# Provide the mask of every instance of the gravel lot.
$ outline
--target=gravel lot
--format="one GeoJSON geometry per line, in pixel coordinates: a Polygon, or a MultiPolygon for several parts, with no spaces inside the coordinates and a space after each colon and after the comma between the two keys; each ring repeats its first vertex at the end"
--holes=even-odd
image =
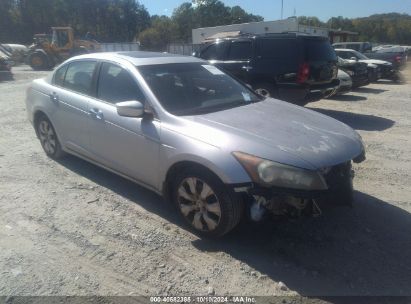
{"type": "MultiPolygon", "coordinates": [[[[321,218],[292,221],[283,220],[256,224],[243,224],[235,231],[221,240],[202,240],[190,233],[169,204],[153,193],[115,175],[74,157],[68,157],[60,162],[54,162],[46,157],[26,117],[24,101],[26,89],[31,80],[46,75],[24,66],[14,68],[14,81],[0,82],[0,295],[203,295],[214,293],[218,295],[302,295],[312,296],[351,295],[411,295],[411,118],[411,85],[381,81],[334,100],[325,100],[307,106],[344,122],[359,131],[367,145],[367,161],[355,166],[355,203],[353,208],[343,207],[331,211],[321,218]]],[[[411,68],[404,72],[411,79],[411,68]]]]}

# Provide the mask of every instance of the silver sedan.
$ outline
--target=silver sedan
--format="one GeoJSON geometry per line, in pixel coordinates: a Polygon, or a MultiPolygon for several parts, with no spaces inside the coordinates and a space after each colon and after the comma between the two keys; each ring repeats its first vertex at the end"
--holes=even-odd
{"type": "Polygon", "coordinates": [[[319,214],[324,207],[340,202],[350,204],[353,197],[351,162],[365,160],[364,147],[360,136],[348,126],[324,115],[274,99],[261,97],[216,67],[197,58],[150,52],[129,52],[125,53],[103,53],[78,56],[65,62],[46,78],[33,81],[27,92],[26,104],[28,115],[45,152],[49,157],[56,159],[70,153],[120,175],[163,195],[175,204],[191,228],[203,235],[220,236],[232,230],[244,215],[258,221],[269,215],[288,215],[319,214]]]}

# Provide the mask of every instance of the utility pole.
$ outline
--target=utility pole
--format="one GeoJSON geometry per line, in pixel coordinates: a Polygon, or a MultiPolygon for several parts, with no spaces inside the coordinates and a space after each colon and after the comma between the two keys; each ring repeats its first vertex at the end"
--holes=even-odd
{"type": "Polygon", "coordinates": [[[281,19],[283,19],[283,12],[284,4],[284,0],[282,0],[281,9],[281,19]]]}

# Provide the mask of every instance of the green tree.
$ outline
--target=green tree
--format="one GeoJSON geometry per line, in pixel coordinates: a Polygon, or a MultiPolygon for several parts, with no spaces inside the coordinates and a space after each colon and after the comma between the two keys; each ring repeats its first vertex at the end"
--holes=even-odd
{"type": "Polygon", "coordinates": [[[175,9],[172,15],[172,19],[176,25],[176,29],[178,40],[183,41],[190,41],[192,36],[192,29],[198,27],[199,23],[195,19],[195,13],[192,3],[188,2],[185,2],[175,9]]]}
{"type": "Polygon", "coordinates": [[[326,26],[324,25],[326,24],[319,20],[319,18],[311,16],[301,16],[297,18],[299,19],[298,20],[299,24],[304,25],[312,26],[317,27],[321,27],[326,26]]]}
{"type": "Polygon", "coordinates": [[[263,21],[263,17],[260,16],[247,13],[246,11],[239,6],[235,6],[230,9],[230,23],[233,24],[243,23],[256,22],[263,21]]]}
{"type": "Polygon", "coordinates": [[[145,30],[140,33],[139,38],[142,50],[159,51],[165,51],[168,44],[176,40],[176,25],[173,20],[166,16],[158,16],[156,15],[151,17],[151,27],[145,30]]]}

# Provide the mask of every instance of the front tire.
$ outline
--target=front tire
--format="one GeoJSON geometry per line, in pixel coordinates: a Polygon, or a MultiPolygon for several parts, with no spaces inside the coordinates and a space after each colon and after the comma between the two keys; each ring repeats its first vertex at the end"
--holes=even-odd
{"type": "Polygon", "coordinates": [[[173,201],[179,210],[181,215],[194,231],[206,237],[219,237],[227,233],[237,226],[243,216],[244,205],[241,199],[236,196],[234,192],[229,189],[213,174],[204,169],[194,168],[189,168],[179,173],[173,183],[172,189],[173,201]]]}
{"type": "Polygon", "coordinates": [[[49,119],[43,114],[36,122],[36,131],[43,149],[47,156],[53,159],[60,159],[64,154],[54,128],[51,123],[49,119]]]}
{"type": "Polygon", "coordinates": [[[39,71],[42,70],[47,70],[49,67],[48,60],[46,56],[42,53],[38,52],[34,53],[30,56],[30,58],[29,63],[33,70],[39,71]]]}

